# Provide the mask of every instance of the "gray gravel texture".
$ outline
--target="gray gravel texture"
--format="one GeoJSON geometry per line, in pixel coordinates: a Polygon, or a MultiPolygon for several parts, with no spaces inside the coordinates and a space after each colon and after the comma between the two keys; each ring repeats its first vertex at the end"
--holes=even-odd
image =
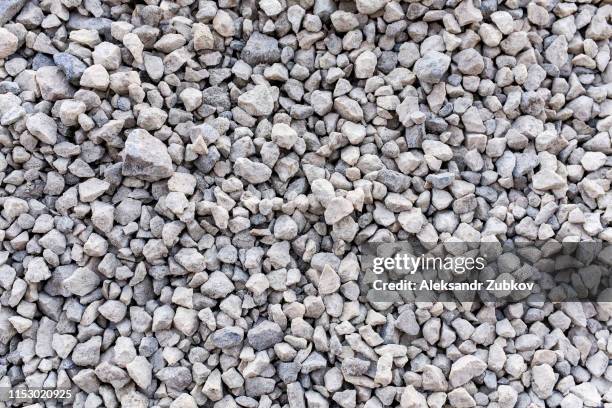
{"type": "Polygon", "coordinates": [[[612,123],[611,4],[605,1],[509,0],[346,1],[320,0],[145,0],[0,0],[0,388],[29,387],[72,388],[74,407],[360,408],[483,407],[612,407],[612,308],[609,303],[417,304],[368,303],[359,289],[359,246],[366,242],[418,239],[425,242],[456,240],[612,240],[612,123]]]}

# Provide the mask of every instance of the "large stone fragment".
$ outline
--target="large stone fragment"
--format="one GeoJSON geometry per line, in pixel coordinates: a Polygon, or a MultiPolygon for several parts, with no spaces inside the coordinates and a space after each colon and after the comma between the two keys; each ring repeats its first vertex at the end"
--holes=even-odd
{"type": "Polygon", "coordinates": [[[3,204],[2,216],[9,219],[11,221],[23,214],[28,212],[29,208],[28,202],[20,198],[14,197],[7,197],[3,204]]]}
{"type": "Polygon", "coordinates": [[[53,119],[47,115],[41,112],[39,112],[27,118],[26,122],[26,126],[29,132],[43,143],[54,145],[57,140],[57,125],[53,119]]]}
{"type": "Polygon", "coordinates": [[[142,356],[136,356],[131,362],[126,365],[126,368],[130,377],[131,377],[138,386],[144,389],[148,388],[152,380],[152,366],[146,358],[142,356]]]}
{"type": "Polygon", "coordinates": [[[406,127],[414,125],[412,118],[414,117],[414,114],[418,114],[420,112],[418,100],[417,96],[408,95],[401,103],[396,109],[397,114],[399,119],[402,123],[406,127]]]}
{"type": "Polygon", "coordinates": [[[78,296],[84,296],[97,288],[100,281],[100,279],[97,273],[86,267],[82,267],[76,269],[63,283],[64,287],[70,292],[78,296]]]}
{"type": "Polygon", "coordinates": [[[450,66],[451,59],[448,55],[435,51],[429,51],[416,61],[414,68],[414,73],[420,81],[433,84],[440,82],[440,81],[450,66]]]}
{"type": "Polygon", "coordinates": [[[51,274],[49,268],[42,257],[36,257],[31,260],[28,264],[25,275],[25,280],[30,283],[38,283],[50,278],[51,274]]]}
{"type": "Polygon", "coordinates": [[[192,383],[192,378],[191,371],[187,367],[177,366],[171,367],[166,367],[156,372],[156,377],[161,381],[168,387],[172,389],[178,390],[182,390],[186,388],[192,383]]]}
{"type": "Polygon", "coordinates": [[[355,74],[356,78],[368,78],[372,77],[375,71],[376,67],[378,61],[376,55],[371,51],[367,50],[358,56],[355,62],[355,74]]]}
{"type": "Polygon", "coordinates": [[[445,375],[439,367],[432,365],[426,365],[423,367],[422,382],[423,389],[430,391],[438,392],[443,392],[447,391],[448,385],[445,375]]]}
{"type": "Polygon", "coordinates": [[[248,64],[252,66],[260,64],[271,64],[280,60],[280,51],[278,46],[278,42],[275,38],[262,34],[258,32],[254,32],[250,37],[242,51],[240,57],[248,64]]]}
{"type": "Polygon", "coordinates": [[[532,388],[535,394],[542,399],[546,399],[551,396],[556,382],[556,377],[554,371],[550,365],[546,364],[542,364],[532,368],[532,388]]]}
{"type": "Polygon", "coordinates": [[[91,178],[81,183],[80,183],[78,187],[80,200],[83,202],[91,202],[106,192],[110,185],[107,181],[95,178],[91,178]]]}
{"type": "Polygon", "coordinates": [[[582,403],[588,407],[599,407],[601,403],[601,397],[597,388],[592,382],[585,382],[574,387],[572,387],[571,392],[577,396],[582,403]]]}
{"type": "Polygon", "coordinates": [[[53,56],[53,61],[62,71],[68,80],[74,83],[78,84],[81,77],[87,68],[87,65],[82,61],[73,55],[66,52],[59,52],[53,56]]]}
{"type": "Polygon", "coordinates": [[[567,185],[567,181],[561,176],[557,173],[549,169],[541,169],[538,173],[534,174],[532,181],[534,188],[540,190],[552,190],[565,187],[567,185]]]}
{"type": "Polygon", "coordinates": [[[71,335],[67,334],[62,334],[54,333],[53,336],[51,345],[55,352],[63,359],[68,357],[77,343],[77,339],[71,335]]]}
{"type": "MultiPolygon", "coordinates": [[[[4,307],[0,309],[0,345],[6,345],[12,339],[16,331],[12,325],[9,320],[11,317],[15,316],[15,312],[8,308],[4,307]]],[[[45,319],[45,317],[42,318],[45,319]]]]}
{"type": "Polygon", "coordinates": [[[234,290],[234,285],[230,279],[223,273],[219,271],[214,271],[216,272],[211,273],[208,280],[202,285],[201,289],[202,293],[214,299],[220,299],[225,297],[234,290]]]}
{"type": "Polygon", "coordinates": [[[486,370],[487,364],[478,358],[472,355],[466,355],[454,362],[451,368],[449,377],[451,387],[458,387],[463,385],[470,381],[471,379],[480,375],[486,370]]]}
{"type": "Polygon", "coordinates": [[[475,401],[465,388],[457,388],[448,393],[448,399],[452,407],[459,408],[468,408],[475,407],[476,403],[475,401]]]}
{"type": "Polygon", "coordinates": [[[286,149],[291,149],[295,144],[298,138],[298,135],[296,131],[288,125],[283,123],[278,123],[273,126],[271,135],[272,141],[276,143],[279,147],[286,149]]]}
{"type": "Polygon", "coordinates": [[[142,128],[148,131],[153,131],[161,128],[164,124],[168,116],[168,115],[164,110],[154,107],[148,107],[141,110],[138,117],[137,121],[137,125],[142,128]]]}
{"type": "Polygon", "coordinates": [[[388,0],[357,0],[356,3],[357,10],[362,14],[367,14],[365,15],[373,14],[380,10],[387,4],[388,0]]]}
{"type": "Polygon", "coordinates": [[[105,318],[110,321],[116,323],[120,322],[124,318],[126,314],[127,308],[125,304],[117,300],[108,300],[98,308],[99,313],[105,318]]]}
{"type": "Polygon", "coordinates": [[[92,65],[85,70],[82,75],[79,82],[81,87],[92,88],[99,91],[105,91],[108,87],[110,83],[110,77],[108,73],[105,68],[101,65],[97,64],[98,65],[92,65]]]}
{"type": "Polygon", "coordinates": [[[178,251],[174,257],[176,261],[188,271],[191,272],[200,272],[204,271],[206,265],[206,261],[204,257],[197,249],[193,248],[183,248],[178,251]]]}
{"type": "Polygon", "coordinates": [[[35,347],[36,355],[41,358],[50,357],[54,356],[55,352],[52,346],[52,337],[56,330],[56,323],[50,319],[45,316],[43,316],[40,321],[38,329],[36,333],[36,343],[35,347]]]}
{"type": "Polygon", "coordinates": [[[262,183],[270,179],[272,171],[269,167],[262,163],[254,162],[246,158],[240,158],[236,160],[234,166],[234,170],[235,174],[243,178],[247,181],[252,184],[257,184],[262,183]]]}
{"type": "Polygon", "coordinates": [[[479,8],[475,7],[473,0],[464,0],[454,9],[454,13],[460,26],[463,26],[471,24],[482,21],[483,17],[482,13],[479,8]]]}
{"type": "Polygon", "coordinates": [[[250,345],[257,351],[269,348],[282,341],[284,336],[281,328],[277,323],[265,320],[256,325],[248,331],[247,338],[250,345]]]}
{"type": "Polygon", "coordinates": [[[427,408],[428,406],[425,396],[416,390],[413,385],[409,385],[405,387],[401,395],[400,406],[402,408],[427,408]]]}
{"type": "Polygon", "coordinates": [[[210,29],[206,24],[198,23],[192,25],[192,33],[194,41],[194,46],[195,50],[212,49],[214,48],[214,38],[210,29]]]}
{"type": "Polygon", "coordinates": [[[328,295],[337,292],[340,287],[341,283],[340,278],[336,272],[329,264],[325,264],[322,272],[319,278],[318,287],[319,295],[328,295]]]}
{"type": "Polygon", "coordinates": [[[544,53],[547,60],[558,68],[563,67],[568,61],[568,43],[566,37],[563,35],[559,35],[552,41],[544,53]]]}
{"type": "Polygon", "coordinates": [[[2,26],[14,17],[24,6],[27,2],[27,0],[2,0],[0,3],[0,26],[2,26]]]}
{"type": "Polygon", "coordinates": [[[328,225],[332,225],[339,221],[346,216],[352,213],[354,209],[352,202],[345,198],[341,197],[336,197],[331,199],[324,214],[325,220],[328,225]]]}
{"type": "Polygon", "coordinates": [[[231,326],[233,327],[226,327],[216,331],[212,336],[212,341],[215,346],[219,348],[224,349],[236,346],[241,344],[243,340],[244,336],[244,330],[239,327],[231,326]]]}
{"type": "Polygon", "coordinates": [[[18,46],[18,38],[12,33],[4,28],[0,28],[0,59],[4,59],[13,54],[17,50],[18,46]]]}
{"type": "Polygon", "coordinates": [[[166,145],[158,139],[150,135],[146,130],[140,129],[136,129],[129,134],[123,150],[121,154],[123,158],[122,175],[133,177],[152,182],[172,176],[174,172],[171,158],[167,151],[166,145]]]}
{"type": "Polygon", "coordinates": [[[274,100],[268,86],[264,85],[258,85],[238,97],[238,106],[250,115],[255,116],[267,116],[272,113],[274,106],[274,100]]]}
{"type": "Polygon", "coordinates": [[[61,68],[56,66],[45,66],[40,68],[36,72],[36,81],[40,90],[42,98],[49,101],[55,101],[70,98],[74,95],[74,89],[69,82],[61,68]]]}
{"type": "Polygon", "coordinates": [[[75,365],[84,367],[89,366],[93,367],[96,366],[100,359],[100,351],[102,342],[102,338],[98,336],[95,336],[85,342],[77,344],[73,350],[72,355],[72,359],[75,365]]]}
{"type": "Polygon", "coordinates": [[[401,331],[411,336],[415,336],[419,333],[420,329],[419,324],[416,318],[414,311],[407,309],[400,314],[397,319],[396,324],[396,328],[401,331]]]}
{"type": "Polygon", "coordinates": [[[362,109],[358,102],[351,98],[344,96],[334,99],[334,108],[337,112],[341,116],[349,121],[354,122],[360,122],[363,118],[364,114],[362,109]]]}
{"type": "Polygon", "coordinates": [[[311,182],[311,189],[316,199],[320,202],[323,207],[327,207],[330,201],[335,197],[335,193],[333,185],[329,181],[325,179],[316,179],[311,182]]]}
{"type": "Polygon", "coordinates": [[[472,48],[468,48],[458,53],[453,57],[453,61],[457,64],[458,69],[465,75],[479,75],[483,71],[484,67],[484,60],[482,56],[479,52],[472,48]]]}

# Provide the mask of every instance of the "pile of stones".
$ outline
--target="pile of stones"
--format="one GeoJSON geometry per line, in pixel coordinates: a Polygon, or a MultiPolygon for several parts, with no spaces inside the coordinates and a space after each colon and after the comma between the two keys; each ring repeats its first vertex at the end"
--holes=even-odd
{"type": "Polygon", "coordinates": [[[599,0],[572,2],[544,0],[350,0],[146,0],[0,0],[0,389],[71,389],[74,407],[266,408],[499,407],[599,407],[612,405],[612,308],[609,303],[526,302],[510,304],[368,302],[360,288],[360,246],[365,243],[417,239],[423,242],[612,241],[612,65],[610,59],[612,4],[599,0]]]}

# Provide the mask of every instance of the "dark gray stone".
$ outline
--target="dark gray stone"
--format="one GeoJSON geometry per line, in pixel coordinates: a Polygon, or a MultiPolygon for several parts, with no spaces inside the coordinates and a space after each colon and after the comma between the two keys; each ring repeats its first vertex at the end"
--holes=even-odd
{"type": "Polygon", "coordinates": [[[250,37],[241,53],[241,58],[250,65],[253,66],[260,64],[271,64],[280,60],[280,51],[278,47],[278,42],[276,39],[260,33],[254,32],[250,37]]]}
{"type": "Polygon", "coordinates": [[[276,323],[266,320],[259,323],[249,330],[247,337],[249,344],[258,351],[269,348],[282,341],[284,336],[281,327],[276,323]]]}
{"type": "Polygon", "coordinates": [[[59,66],[64,73],[67,79],[72,82],[77,83],[81,77],[83,73],[88,66],[79,59],[71,54],[67,53],[58,53],[53,56],[53,60],[57,66],[59,66]]]}
{"type": "Polygon", "coordinates": [[[27,2],[27,0],[2,0],[0,3],[0,26],[2,26],[11,20],[24,6],[27,2]]]}

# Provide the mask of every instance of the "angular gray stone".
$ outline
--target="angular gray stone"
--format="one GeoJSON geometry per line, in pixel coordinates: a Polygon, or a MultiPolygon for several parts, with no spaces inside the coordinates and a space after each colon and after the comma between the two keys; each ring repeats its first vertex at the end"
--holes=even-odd
{"type": "Polygon", "coordinates": [[[11,20],[15,16],[19,13],[20,10],[24,7],[28,0],[2,0],[0,3],[0,26],[2,26],[11,20]]]}
{"type": "Polygon", "coordinates": [[[25,275],[25,280],[30,283],[36,283],[41,282],[51,277],[51,273],[44,259],[39,257],[37,257],[30,260],[27,267],[25,275]]]}
{"type": "Polygon", "coordinates": [[[243,340],[244,336],[244,330],[239,327],[231,326],[233,327],[226,327],[216,331],[212,336],[212,341],[215,346],[222,349],[233,347],[241,344],[243,340]]]}
{"type": "Polygon", "coordinates": [[[387,4],[388,0],[357,0],[356,2],[357,10],[361,13],[367,15],[375,13],[381,9],[387,4]]]}
{"type": "Polygon", "coordinates": [[[556,377],[554,371],[550,365],[546,364],[542,364],[532,368],[532,386],[533,390],[537,396],[543,399],[546,399],[551,396],[556,382],[556,377]]]}
{"type": "Polygon", "coordinates": [[[267,320],[263,320],[263,321],[254,325],[247,333],[247,339],[250,345],[257,351],[267,349],[282,341],[284,336],[282,329],[277,323],[267,320]]]}
{"type": "Polygon", "coordinates": [[[317,285],[318,290],[320,295],[328,295],[336,292],[340,287],[341,283],[340,278],[338,275],[329,264],[326,264],[323,269],[319,278],[317,285]]]}
{"type": "Polygon", "coordinates": [[[260,64],[271,64],[280,60],[280,55],[281,55],[277,39],[255,31],[249,38],[245,46],[241,51],[240,58],[250,65],[253,66],[260,64]]]}
{"type": "Polygon", "coordinates": [[[259,184],[269,180],[272,174],[272,171],[269,167],[262,163],[254,162],[246,158],[240,158],[236,160],[234,167],[234,171],[236,175],[242,177],[248,182],[252,184],[259,184]]]}
{"type": "Polygon", "coordinates": [[[152,379],[152,366],[146,358],[142,356],[137,356],[125,366],[129,375],[139,387],[143,389],[147,389],[151,383],[152,379]]]}
{"type": "Polygon", "coordinates": [[[158,379],[166,384],[166,386],[172,389],[180,391],[186,389],[190,385],[192,381],[192,377],[191,372],[187,367],[174,366],[172,367],[167,367],[163,368],[155,373],[155,375],[158,379]]]}
{"type": "Polygon", "coordinates": [[[479,52],[472,48],[468,48],[458,53],[453,56],[453,60],[457,65],[460,71],[465,75],[479,75],[483,71],[484,67],[484,60],[482,56],[479,52]]]}
{"type": "Polygon", "coordinates": [[[244,93],[238,97],[238,106],[252,116],[267,116],[272,113],[274,106],[274,100],[268,86],[264,85],[257,85],[250,90],[244,93]]]}
{"type": "Polygon", "coordinates": [[[471,355],[467,355],[460,358],[453,363],[449,376],[451,387],[458,387],[464,385],[472,379],[482,374],[487,369],[487,364],[475,356],[471,355]]]}
{"type": "Polygon", "coordinates": [[[36,340],[35,351],[37,356],[41,358],[51,357],[55,355],[55,352],[52,346],[52,342],[53,334],[55,333],[57,324],[52,320],[43,315],[40,321],[38,329],[36,333],[36,340]]]}
{"type": "Polygon", "coordinates": [[[534,188],[540,190],[552,190],[565,187],[567,185],[567,181],[561,176],[557,173],[549,169],[542,169],[534,175],[532,180],[534,188]]]}
{"type": "Polygon", "coordinates": [[[97,288],[100,281],[98,274],[86,267],[82,267],[76,269],[63,283],[64,287],[70,292],[78,296],[84,296],[97,288]]]}
{"type": "Polygon", "coordinates": [[[168,153],[166,145],[158,139],[152,136],[145,130],[140,129],[131,131],[126,141],[125,146],[121,153],[123,159],[122,174],[126,176],[138,178],[147,181],[155,181],[170,177],[174,172],[171,159],[168,153]]]}
{"type": "Polygon", "coordinates": [[[0,59],[5,59],[16,52],[18,47],[18,38],[11,32],[5,29],[0,27],[0,59]]]}
{"type": "Polygon", "coordinates": [[[204,294],[214,299],[224,298],[226,296],[234,290],[234,285],[230,279],[223,273],[218,271],[215,271],[210,275],[208,280],[202,285],[201,289],[204,294]]]}
{"type": "Polygon", "coordinates": [[[78,366],[87,367],[95,367],[98,363],[100,359],[100,354],[102,342],[102,337],[96,336],[82,343],[77,344],[73,350],[72,355],[72,359],[74,363],[78,366]]]}
{"type": "Polygon", "coordinates": [[[30,133],[42,142],[53,146],[57,141],[57,125],[53,119],[47,115],[41,112],[40,112],[28,117],[26,121],[26,127],[30,133]]]}
{"type": "Polygon", "coordinates": [[[413,385],[407,385],[403,390],[401,395],[400,404],[400,408],[428,408],[426,397],[418,391],[417,391],[413,385]]]}
{"type": "Polygon", "coordinates": [[[341,197],[335,197],[330,200],[326,210],[324,214],[325,221],[328,225],[332,225],[339,221],[346,216],[350,215],[354,211],[354,207],[352,202],[345,198],[341,197]]]}
{"type": "Polygon", "coordinates": [[[451,59],[448,55],[435,51],[428,51],[419,59],[415,63],[413,70],[418,79],[423,82],[433,84],[440,82],[450,65],[451,59]]]}
{"type": "Polygon", "coordinates": [[[106,192],[111,185],[106,181],[95,178],[91,178],[86,181],[82,183],[80,183],[78,187],[79,191],[79,197],[82,202],[91,202],[95,200],[106,192]]]}

